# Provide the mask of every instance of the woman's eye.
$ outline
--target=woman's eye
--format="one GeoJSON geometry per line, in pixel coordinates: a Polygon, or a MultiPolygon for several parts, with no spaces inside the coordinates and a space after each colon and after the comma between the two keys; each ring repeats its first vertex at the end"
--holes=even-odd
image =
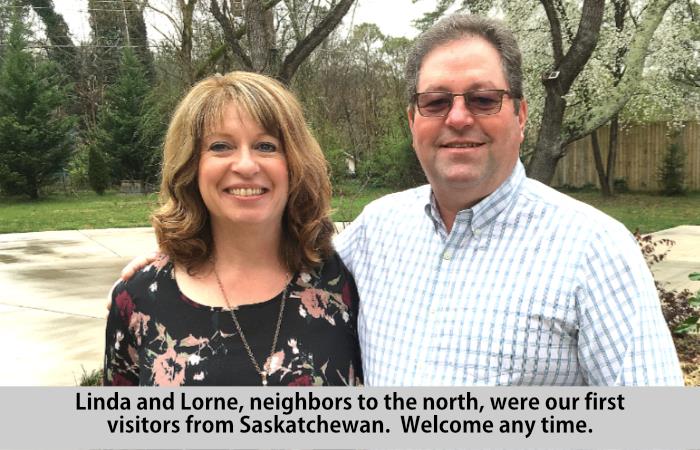
{"type": "Polygon", "coordinates": [[[267,153],[275,152],[277,149],[277,145],[267,142],[262,142],[257,145],[258,149],[263,152],[269,152],[267,153]]]}
{"type": "Polygon", "coordinates": [[[216,143],[212,143],[209,147],[209,150],[216,152],[221,152],[226,151],[231,149],[230,145],[224,142],[214,142],[216,143]]]}

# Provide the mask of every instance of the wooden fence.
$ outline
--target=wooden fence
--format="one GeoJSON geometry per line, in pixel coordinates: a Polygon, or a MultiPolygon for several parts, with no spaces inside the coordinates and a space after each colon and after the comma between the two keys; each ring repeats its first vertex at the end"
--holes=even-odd
{"type": "MultiPolygon", "coordinates": [[[[653,123],[633,126],[619,132],[619,148],[614,175],[615,179],[624,179],[631,190],[646,191],[659,191],[658,172],[668,147],[675,138],[681,145],[686,154],[685,170],[685,183],[689,190],[700,190],[700,122],[687,122],[679,136],[672,138],[665,123],[653,123]]],[[[566,186],[581,187],[588,184],[599,186],[592,149],[590,136],[570,144],[567,148],[567,153],[559,162],[552,184],[557,187],[566,186]]],[[[597,132],[605,165],[607,159],[608,127],[604,127],[597,132]]]]}

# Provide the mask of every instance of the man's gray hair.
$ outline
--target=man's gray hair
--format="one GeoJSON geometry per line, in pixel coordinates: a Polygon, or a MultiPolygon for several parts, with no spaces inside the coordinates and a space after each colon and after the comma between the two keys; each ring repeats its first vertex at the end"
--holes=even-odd
{"type": "Polygon", "coordinates": [[[436,48],[450,42],[470,37],[480,37],[493,45],[500,55],[501,63],[511,96],[515,99],[516,113],[517,114],[519,104],[517,100],[523,98],[522,83],[522,57],[515,37],[502,21],[490,18],[465,14],[454,14],[442,19],[418,37],[415,41],[408,55],[405,70],[407,86],[408,103],[412,107],[414,103],[420,69],[425,56],[436,48]]]}

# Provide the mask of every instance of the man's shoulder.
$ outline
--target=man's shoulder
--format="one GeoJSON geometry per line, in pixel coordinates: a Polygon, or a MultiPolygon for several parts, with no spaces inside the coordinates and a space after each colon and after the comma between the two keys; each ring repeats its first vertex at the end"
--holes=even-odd
{"type": "Polygon", "coordinates": [[[629,236],[630,234],[626,227],[619,221],[600,210],[592,206],[556,190],[538,181],[527,178],[522,193],[522,197],[525,202],[531,203],[536,208],[541,210],[543,215],[553,222],[560,223],[565,226],[574,226],[581,232],[588,230],[592,237],[600,238],[605,235],[619,237],[623,235],[629,236]]]}

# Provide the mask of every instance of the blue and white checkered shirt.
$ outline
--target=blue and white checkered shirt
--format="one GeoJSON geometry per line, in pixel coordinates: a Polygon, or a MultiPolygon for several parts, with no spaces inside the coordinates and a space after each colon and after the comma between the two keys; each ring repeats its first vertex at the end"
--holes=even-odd
{"type": "Polygon", "coordinates": [[[376,386],[413,385],[683,385],[683,380],[674,345],[663,317],[654,282],[635,241],[623,225],[591,207],[526,177],[522,163],[518,163],[509,179],[486,199],[457,215],[452,231],[447,234],[428,185],[384,197],[367,205],[362,214],[336,238],[336,248],[355,278],[361,298],[359,332],[366,384],[376,386]]]}

